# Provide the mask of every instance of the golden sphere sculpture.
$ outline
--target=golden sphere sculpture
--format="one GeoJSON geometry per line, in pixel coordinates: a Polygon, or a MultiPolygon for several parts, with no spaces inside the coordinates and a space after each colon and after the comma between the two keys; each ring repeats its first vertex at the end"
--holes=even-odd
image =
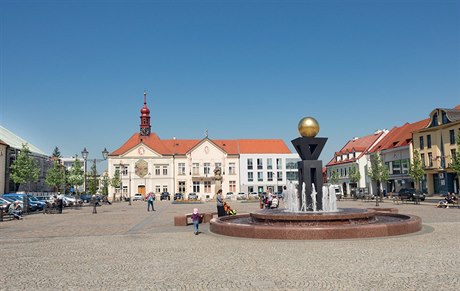
{"type": "Polygon", "coordinates": [[[298,126],[298,130],[301,136],[304,137],[315,137],[319,132],[320,128],[319,124],[315,118],[311,117],[304,117],[299,121],[298,126]]]}

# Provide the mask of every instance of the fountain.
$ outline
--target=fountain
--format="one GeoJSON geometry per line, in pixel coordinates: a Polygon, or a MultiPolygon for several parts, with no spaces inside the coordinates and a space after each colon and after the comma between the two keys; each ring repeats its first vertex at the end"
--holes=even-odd
{"type": "Polygon", "coordinates": [[[285,209],[266,209],[246,214],[213,218],[210,223],[210,230],[215,233],[225,235],[239,237],[273,239],[333,239],[379,237],[412,233],[421,230],[421,220],[418,216],[397,214],[395,209],[375,209],[337,208],[335,192],[331,187],[323,186],[322,175],[322,162],[318,158],[328,138],[319,138],[315,137],[319,130],[319,126],[316,120],[310,116],[301,120],[298,127],[301,137],[291,141],[302,160],[298,162],[299,176],[298,188],[293,183],[289,183],[285,203],[285,209]]]}

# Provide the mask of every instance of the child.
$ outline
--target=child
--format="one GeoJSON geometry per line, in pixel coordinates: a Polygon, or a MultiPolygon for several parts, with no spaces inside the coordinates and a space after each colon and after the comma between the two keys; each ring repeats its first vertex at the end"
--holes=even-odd
{"type": "Polygon", "coordinates": [[[236,210],[233,210],[225,201],[224,206],[224,208],[226,215],[236,215],[236,210]]]}
{"type": "Polygon", "coordinates": [[[202,216],[202,215],[198,213],[198,209],[196,208],[194,208],[192,215],[192,219],[194,227],[194,234],[197,235],[198,235],[199,231],[198,231],[200,220],[202,216]]]}

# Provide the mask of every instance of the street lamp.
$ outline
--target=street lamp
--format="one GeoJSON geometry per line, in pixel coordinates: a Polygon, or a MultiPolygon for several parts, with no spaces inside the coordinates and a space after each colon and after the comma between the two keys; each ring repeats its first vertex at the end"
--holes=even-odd
{"type": "MultiPolygon", "coordinates": [[[[87,176],[87,160],[89,153],[86,148],[85,146],[81,153],[84,160],[84,191],[86,194],[87,176]]],[[[108,156],[108,152],[109,153],[105,147],[104,150],[102,152],[103,160],[94,158],[94,164],[96,164],[96,162],[106,160],[108,156]]]]}

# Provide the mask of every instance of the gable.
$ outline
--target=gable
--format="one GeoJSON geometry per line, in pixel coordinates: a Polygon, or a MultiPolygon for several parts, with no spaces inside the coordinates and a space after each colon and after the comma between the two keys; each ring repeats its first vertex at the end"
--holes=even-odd
{"type": "Polygon", "coordinates": [[[150,158],[161,157],[162,155],[151,149],[147,146],[142,143],[141,143],[132,148],[126,152],[123,156],[123,157],[132,158],[150,158]]]}

